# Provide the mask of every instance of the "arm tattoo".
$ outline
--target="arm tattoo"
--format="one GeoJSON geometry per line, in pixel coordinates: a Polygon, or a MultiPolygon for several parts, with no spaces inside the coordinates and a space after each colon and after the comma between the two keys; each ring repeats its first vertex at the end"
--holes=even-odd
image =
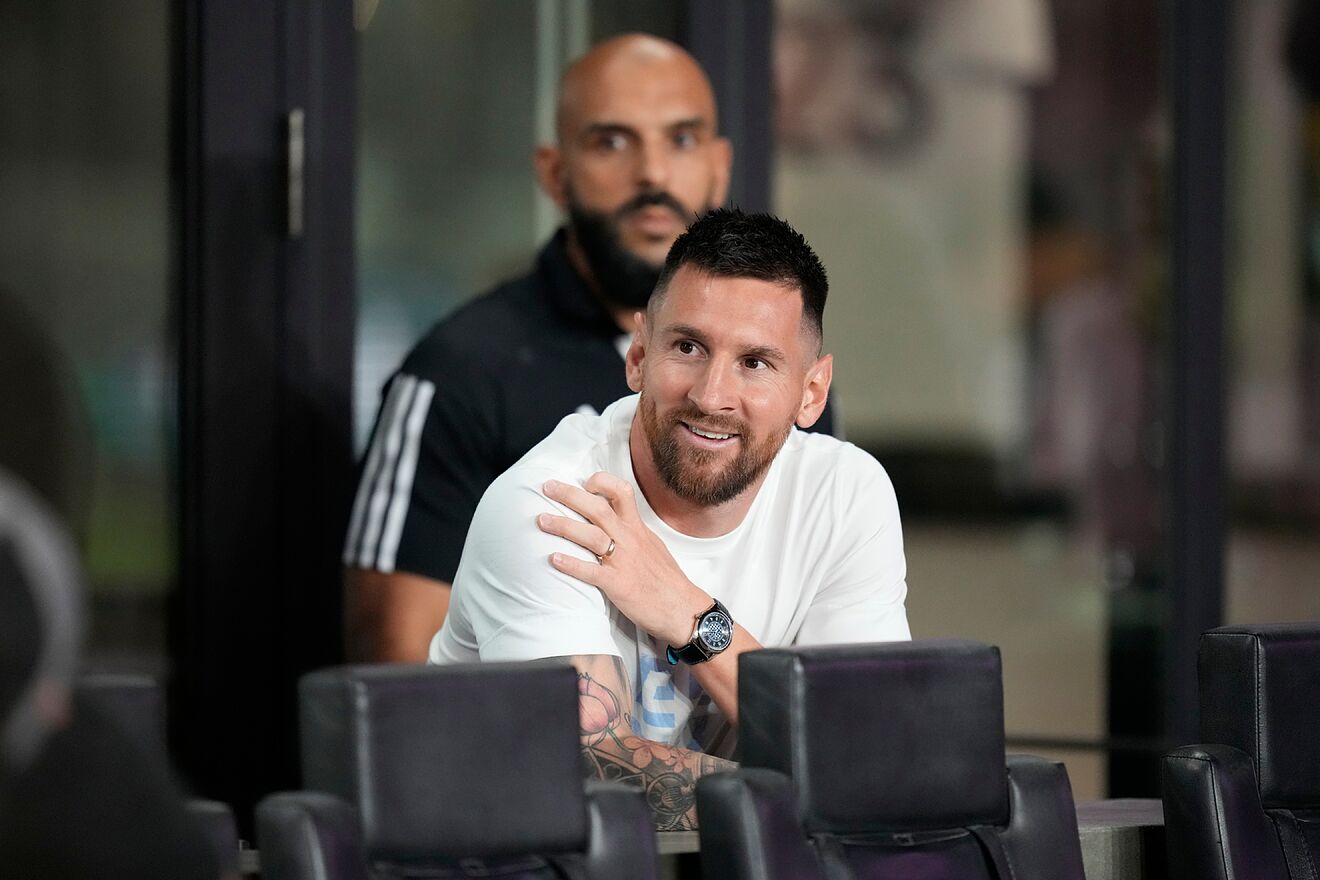
{"type": "MultiPolygon", "coordinates": [[[[643,789],[658,830],[690,830],[696,828],[695,789],[697,778],[708,773],[735,768],[735,763],[696,751],[661,744],[633,735],[629,713],[624,708],[632,701],[587,672],[579,672],[580,731],[585,772],[589,777],[630,784],[643,789]]],[[[622,663],[615,658],[617,681],[625,681],[622,663]]]]}

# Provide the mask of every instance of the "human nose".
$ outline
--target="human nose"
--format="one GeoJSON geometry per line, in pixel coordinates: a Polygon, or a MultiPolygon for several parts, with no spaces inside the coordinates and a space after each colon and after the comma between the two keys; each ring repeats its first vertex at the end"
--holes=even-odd
{"type": "Polygon", "coordinates": [[[731,368],[727,365],[712,361],[707,364],[689,391],[689,398],[702,412],[713,413],[734,408],[734,379],[731,368]]]}
{"type": "Polygon", "coordinates": [[[671,169],[670,151],[663,141],[652,138],[643,141],[639,155],[637,171],[638,183],[646,189],[655,190],[666,188],[669,180],[671,169]]]}

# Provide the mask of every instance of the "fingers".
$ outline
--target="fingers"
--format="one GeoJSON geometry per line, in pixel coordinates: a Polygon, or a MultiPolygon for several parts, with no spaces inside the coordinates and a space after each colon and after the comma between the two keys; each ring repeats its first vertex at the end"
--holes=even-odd
{"type": "Polygon", "coordinates": [[[550,499],[564,505],[596,525],[605,526],[615,513],[608,500],[581,487],[552,480],[543,484],[543,493],[550,499]]]}
{"type": "Polygon", "coordinates": [[[603,566],[561,553],[555,553],[550,555],[550,563],[557,570],[572,577],[598,588],[606,587],[607,569],[603,566]]]}
{"type": "Polygon", "coordinates": [[[586,481],[585,486],[587,491],[606,499],[614,511],[622,517],[636,519],[636,505],[633,485],[628,481],[607,472],[597,472],[586,481]]]}
{"type": "Polygon", "coordinates": [[[626,493],[631,496],[631,483],[607,472],[601,471],[593,474],[584,484],[587,491],[612,499],[626,493]]]}
{"type": "Polygon", "coordinates": [[[537,518],[537,525],[544,532],[564,538],[585,549],[599,558],[610,555],[610,549],[614,540],[599,527],[590,523],[586,523],[567,517],[541,513],[537,518]]]}

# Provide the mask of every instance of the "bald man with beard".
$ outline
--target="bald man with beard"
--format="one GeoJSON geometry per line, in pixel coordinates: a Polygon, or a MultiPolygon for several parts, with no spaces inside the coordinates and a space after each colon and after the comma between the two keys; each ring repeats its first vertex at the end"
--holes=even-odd
{"type": "MultiPolygon", "coordinates": [[[[714,92],[701,67],[679,45],[634,33],[600,43],[568,68],[560,83],[556,143],[538,148],[533,165],[541,187],[566,214],[567,222],[541,251],[532,272],[483,294],[433,327],[388,382],[364,460],[344,550],[347,640],[351,658],[366,661],[422,662],[430,639],[445,620],[453,580],[471,518],[486,487],[571,413],[597,413],[628,392],[623,359],[634,333],[634,315],[647,304],[670,246],[694,218],[725,202],[733,148],[719,133],[714,92]]],[[[832,431],[828,410],[814,430],[832,431]]]]}

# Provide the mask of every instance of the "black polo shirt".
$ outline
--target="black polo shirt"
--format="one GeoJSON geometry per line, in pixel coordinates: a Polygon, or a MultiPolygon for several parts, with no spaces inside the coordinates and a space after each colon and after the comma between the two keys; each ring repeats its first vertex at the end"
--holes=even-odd
{"type": "MultiPolygon", "coordinates": [[[[447,582],[454,579],[470,519],[487,486],[551,431],[565,415],[578,411],[602,412],[607,405],[629,393],[621,353],[628,341],[604,306],[587,289],[568,261],[562,229],[541,251],[532,274],[507,282],[480,296],[434,326],[385,385],[383,401],[363,460],[343,558],[346,565],[388,572],[404,571],[447,582]]],[[[815,429],[829,431],[832,425],[828,408],[815,429]]]]}

